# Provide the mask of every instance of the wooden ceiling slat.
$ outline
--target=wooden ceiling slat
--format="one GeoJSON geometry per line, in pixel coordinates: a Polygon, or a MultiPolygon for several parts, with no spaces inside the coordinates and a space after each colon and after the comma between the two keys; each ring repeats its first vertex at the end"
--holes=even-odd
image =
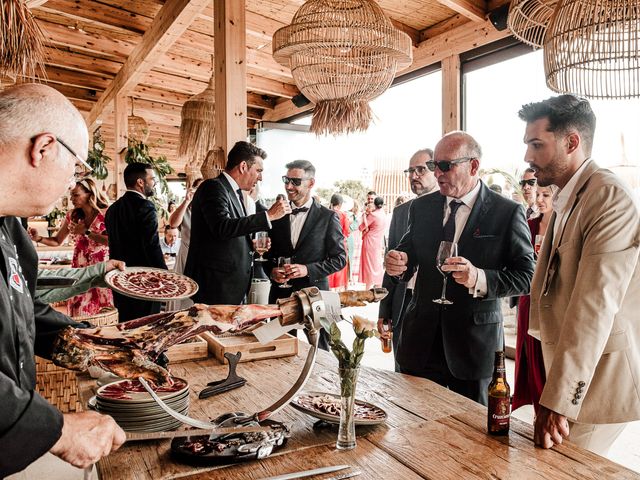
{"type": "Polygon", "coordinates": [[[439,3],[468,18],[473,21],[480,22],[484,21],[487,12],[486,8],[486,4],[484,0],[438,0],[439,3]]]}

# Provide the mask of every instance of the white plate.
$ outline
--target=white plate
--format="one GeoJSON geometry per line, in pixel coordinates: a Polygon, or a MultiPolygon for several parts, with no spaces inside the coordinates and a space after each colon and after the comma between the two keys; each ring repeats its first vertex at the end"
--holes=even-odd
{"type": "Polygon", "coordinates": [[[155,301],[167,301],[185,299],[191,297],[198,291],[198,287],[197,283],[187,276],[171,271],[159,268],[145,267],[127,267],[125,271],[115,270],[108,272],[105,276],[105,282],[114,290],[128,297],[144,300],[155,301]],[[177,284],[185,285],[186,290],[178,294],[144,293],[130,290],[125,286],[129,276],[137,274],[149,274],[149,280],[151,281],[158,276],[162,277],[161,282],[165,285],[177,289],[181,288],[177,284]]]}

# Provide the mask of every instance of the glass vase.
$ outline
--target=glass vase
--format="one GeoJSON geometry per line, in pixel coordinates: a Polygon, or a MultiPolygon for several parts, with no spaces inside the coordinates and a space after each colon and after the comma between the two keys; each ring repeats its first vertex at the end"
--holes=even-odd
{"type": "Polygon", "coordinates": [[[340,419],[337,443],[336,448],[342,450],[352,449],[356,447],[355,418],[355,394],[359,368],[339,368],[341,396],[341,402],[340,419]]]}

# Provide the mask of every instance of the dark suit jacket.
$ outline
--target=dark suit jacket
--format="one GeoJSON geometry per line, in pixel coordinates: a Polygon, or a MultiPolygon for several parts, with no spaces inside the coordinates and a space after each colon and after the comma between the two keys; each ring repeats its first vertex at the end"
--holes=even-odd
{"type": "Polygon", "coordinates": [[[127,191],[124,195],[110,206],[105,215],[105,222],[108,238],[110,258],[125,261],[128,266],[143,266],[167,269],[159,242],[157,214],[153,203],[135,192],[127,191]]]}
{"type": "Polygon", "coordinates": [[[251,233],[270,229],[267,214],[263,212],[245,217],[239,198],[222,173],[219,177],[207,180],[200,185],[194,196],[192,203],[191,238],[185,269],[185,274],[195,280],[199,286],[199,292],[193,297],[193,301],[209,304],[242,304],[249,287],[251,275],[252,251],[251,233]]]}
{"type": "MultiPolygon", "coordinates": [[[[128,266],[143,266],[167,269],[159,242],[157,214],[154,204],[137,193],[129,191],[109,207],[105,215],[105,222],[108,238],[110,258],[125,261],[128,266]]],[[[129,298],[114,292],[114,303],[119,312],[119,318],[121,322],[150,315],[160,311],[161,303],[129,298]]]]}
{"type": "Polygon", "coordinates": [[[344,245],[344,239],[338,215],[314,200],[301,231],[296,247],[291,246],[290,214],[274,222],[270,234],[272,245],[266,257],[270,260],[267,274],[270,275],[271,270],[276,264],[278,256],[291,257],[291,262],[295,264],[304,264],[309,272],[307,277],[288,280],[294,288],[290,289],[279,288],[277,283],[273,281],[270,298],[274,299],[288,297],[292,292],[306,287],[315,286],[322,290],[329,290],[328,275],[342,269],[346,264],[346,253],[344,245]]]}
{"type": "Polygon", "coordinates": [[[396,249],[407,253],[409,260],[405,280],[419,267],[416,284],[411,301],[402,320],[401,336],[396,359],[402,372],[417,375],[424,375],[425,366],[439,326],[442,330],[442,338],[447,365],[455,377],[464,380],[478,380],[492,375],[495,350],[503,350],[503,335],[500,297],[528,294],[534,269],[534,262],[530,234],[522,206],[490,190],[482,183],[478,197],[458,242],[458,253],[486,272],[488,293],[484,298],[473,298],[466,287],[448,279],[447,297],[454,304],[442,306],[431,301],[440,297],[443,278],[437,269],[435,261],[438,248],[443,236],[442,227],[446,197],[437,192],[415,199],[410,206],[409,229],[396,249]]]}
{"type": "MultiPolygon", "coordinates": [[[[394,332],[394,336],[398,336],[400,331],[396,329],[399,321],[406,290],[407,282],[398,280],[397,278],[389,276],[385,273],[383,279],[382,286],[388,290],[388,295],[380,302],[379,309],[379,318],[391,319],[394,332]]],[[[408,229],[409,211],[412,201],[408,201],[394,208],[390,224],[388,243],[388,250],[395,249],[408,229]]]]}

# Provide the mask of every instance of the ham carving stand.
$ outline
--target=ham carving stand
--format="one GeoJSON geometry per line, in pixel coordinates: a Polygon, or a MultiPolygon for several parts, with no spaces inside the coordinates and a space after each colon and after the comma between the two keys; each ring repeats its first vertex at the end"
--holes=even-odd
{"type": "Polygon", "coordinates": [[[385,288],[375,288],[367,291],[321,292],[316,286],[300,290],[287,299],[282,299],[278,302],[284,315],[253,332],[262,342],[279,336],[285,331],[293,329],[304,329],[308,335],[310,346],[304,366],[298,378],[291,388],[279,399],[267,408],[251,414],[239,412],[226,413],[209,422],[191,418],[175,411],[165,404],[155,393],[143,378],[138,379],[158,404],[170,415],[188,425],[201,429],[209,429],[217,427],[232,427],[270,426],[270,431],[233,433],[220,436],[176,438],[172,441],[171,449],[174,456],[188,463],[230,463],[250,459],[259,459],[270,455],[273,449],[283,445],[289,435],[289,429],[284,424],[270,420],[270,417],[282,409],[303,388],[311,373],[316,358],[320,327],[328,327],[332,321],[339,319],[341,306],[363,306],[371,302],[377,302],[386,296],[387,292],[385,288]]]}

